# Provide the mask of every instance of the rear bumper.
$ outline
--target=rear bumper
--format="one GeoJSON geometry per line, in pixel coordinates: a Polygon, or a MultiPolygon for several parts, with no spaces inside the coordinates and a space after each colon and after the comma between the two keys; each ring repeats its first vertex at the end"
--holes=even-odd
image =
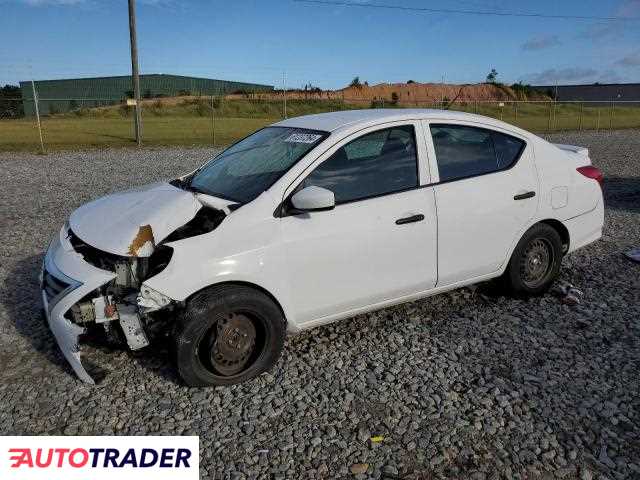
{"type": "Polygon", "coordinates": [[[563,222],[569,231],[570,245],[567,253],[572,252],[601,238],[604,224],[604,204],[601,197],[594,209],[588,212],[572,218],[563,222]]]}
{"type": "Polygon", "coordinates": [[[43,304],[48,324],[61,351],[79,378],[85,382],[93,384],[93,380],[82,365],[81,361],[78,337],[86,330],[64,316],[71,307],[89,293],[115,278],[114,273],[99,269],[84,261],[81,255],[74,251],[66,236],[68,231],[64,228],[53,239],[47,251],[43,264],[41,283],[43,304]]]}

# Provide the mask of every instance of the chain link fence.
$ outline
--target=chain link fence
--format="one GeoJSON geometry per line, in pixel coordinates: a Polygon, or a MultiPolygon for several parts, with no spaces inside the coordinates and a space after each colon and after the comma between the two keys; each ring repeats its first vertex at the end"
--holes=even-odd
{"type": "MultiPolygon", "coordinates": [[[[433,108],[469,112],[496,118],[534,132],[549,132],[567,130],[603,130],[640,127],[640,101],[588,102],[522,101],[470,101],[460,102],[417,100],[406,102],[391,101],[387,99],[346,99],[336,95],[308,97],[288,94],[166,97],[141,100],[143,145],[227,145],[264,126],[284,118],[308,114],[353,109],[384,108],[433,108]]],[[[113,146],[135,146],[133,121],[135,109],[123,99],[101,98],[39,98],[35,99],[0,98],[0,150],[8,151],[19,150],[41,151],[113,146]]]]}

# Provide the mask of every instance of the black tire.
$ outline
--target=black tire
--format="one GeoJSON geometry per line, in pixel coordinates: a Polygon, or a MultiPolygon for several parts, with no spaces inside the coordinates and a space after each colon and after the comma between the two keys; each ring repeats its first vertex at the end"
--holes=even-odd
{"type": "Polygon", "coordinates": [[[188,386],[219,386],[237,384],[248,380],[270,369],[277,361],[282,351],[286,334],[286,324],[281,310],[267,295],[256,289],[239,285],[223,285],[212,287],[197,294],[189,301],[185,310],[178,320],[174,334],[173,352],[179,374],[188,386]]]}
{"type": "Polygon", "coordinates": [[[533,296],[540,295],[546,292],[559,273],[563,252],[561,236],[553,227],[544,223],[538,223],[527,230],[517,245],[502,278],[505,285],[511,293],[521,296],[533,296]]]}

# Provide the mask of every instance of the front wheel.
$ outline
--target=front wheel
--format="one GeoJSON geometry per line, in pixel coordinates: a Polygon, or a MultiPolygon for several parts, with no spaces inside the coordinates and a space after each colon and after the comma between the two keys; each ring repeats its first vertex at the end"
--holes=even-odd
{"type": "Polygon", "coordinates": [[[523,295],[539,295],[545,292],[558,275],[563,254],[561,237],[555,229],[546,223],[540,223],[531,227],[523,236],[517,245],[513,253],[503,277],[505,284],[512,293],[523,295]]]}
{"type": "Polygon", "coordinates": [[[197,294],[188,302],[186,310],[179,320],[174,335],[174,354],[179,374],[187,385],[195,386],[231,385],[248,380],[271,368],[277,361],[282,351],[286,332],[285,320],[279,308],[265,293],[249,287],[234,285],[222,285],[205,290],[197,294]]]}

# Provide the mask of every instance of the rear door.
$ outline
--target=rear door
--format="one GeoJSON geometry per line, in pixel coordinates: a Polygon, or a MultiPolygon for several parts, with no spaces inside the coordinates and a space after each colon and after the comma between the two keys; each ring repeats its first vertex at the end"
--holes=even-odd
{"type": "Polygon", "coordinates": [[[472,123],[458,122],[437,123],[425,122],[425,133],[428,137],[432,171],[438,175],[434,188],[436,200],[438,221],[438,287],[494,273],[506,262],[511,247],[520,237],[536,211],[538,199],[538,183],[531,149],[525,138],[507,132],[484,128],[472,123]]]}
{"type": "Polygon", "coordinates": [[[305,172],[303,179],[289,189],[286,197],[307,186],[316,185],[334,191],[337,203],[333,210],[286,216],[281,219],[283,246],[291,297],[296,319],[301,323],[321,323],[323,319],[434,287],[437,273],[435,204],[432,188],[420,188],[421,180],[427,180],[425,144],[419,122],[405,122],[370,128],[353,135],[330,150],[305,172]],[[425,159],[424,168],[417,161],[425,159]]]}

